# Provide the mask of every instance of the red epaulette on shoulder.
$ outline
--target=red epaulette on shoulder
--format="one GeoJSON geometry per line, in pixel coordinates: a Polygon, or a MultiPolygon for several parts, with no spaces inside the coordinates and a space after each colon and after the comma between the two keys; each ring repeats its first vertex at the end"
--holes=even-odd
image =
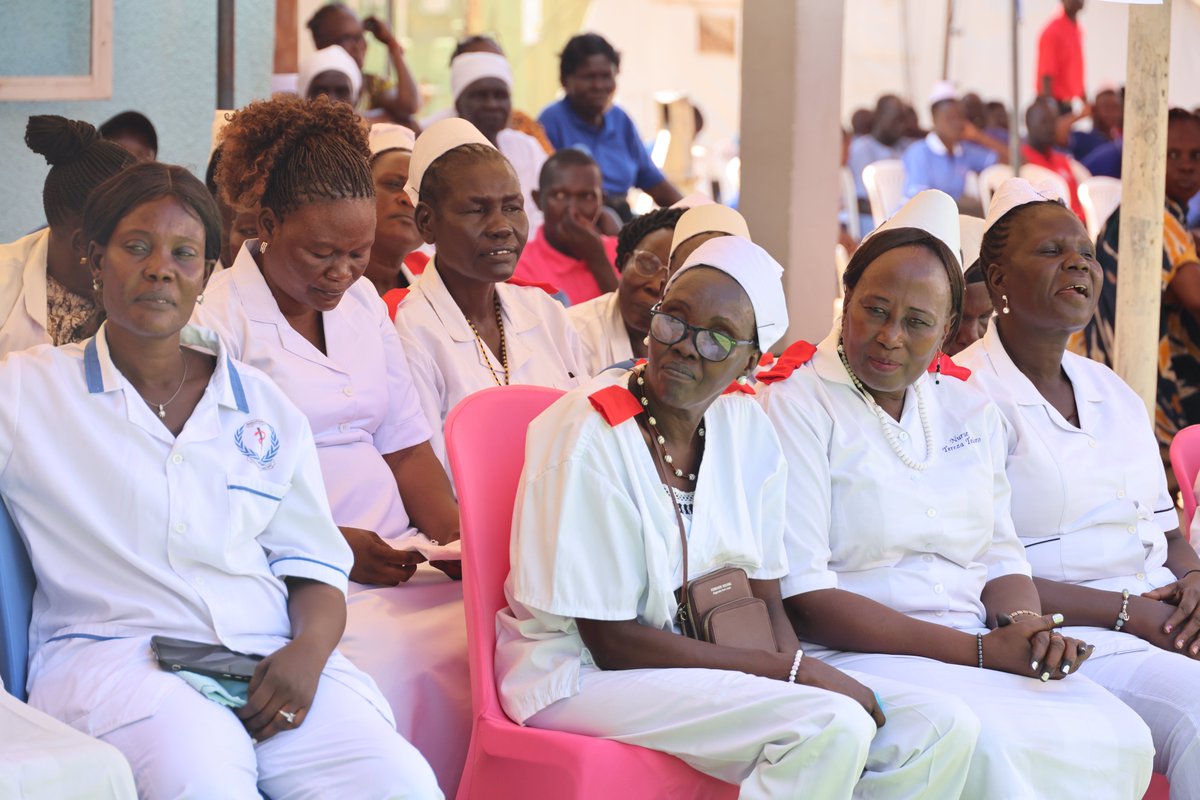
{"type": "Polygon", "coordinates": [[[760,358],[758,365],[760,369],[768,369],[775,363],[776,359],[773,353],[769,352],[765,352],[760,358]]]}
{"type": "Polygon", "coordinates": [[[939,355],[932,361],[927,370],[930,373],[938,373],[940,364],[940,374],[955,378],[964,381],[968,380],[973,372],[970,369],[956,364],[949,356],[943,353],[939,353],[939,355]]]}
{"type": "Polygon", "coordinates": [[[722,395],[739,394],[737,393],[753,396],[758,394],[751,383],[740,383],[735,380],[722,392],[722,395]]]}
{"type": "Polygon", "coordinates": [[[413,251],[406,256],[404,260],[404,264],[414,276],[422,275],[430,260],[430,256],[426,253],[419,251],[413,251]]]}
{"type": "Polygon", "coordinates": [[[613,385],[597,391],[588,396],[589,401],[612,428],[638,415],[643,409],[638,399],[623,385],[613,385]]]}
{"type": "Polygon", "coordinates": [[[788,378],[797,368],[810,361],[817,350],[816,346],[806,341],[800,340],[789,346],[775,362],[772,368],[758,373],[756,377],[759,382],[770,384],[788,378]]]}
{"type": "Polygon", "coordinates": [[[530,287],[539,288],[553,297],[559,293],[559,289],[550,283],[526,280],[513,276],[505,282],[511,285],[525,287],[530,287]]]}
{"type": "Polygon", "coordinates": [[[394,322],[399,305],[410,292],[410,288],[396,288],[387,291],[382,297],[387,307],[389,316],[394,322]]]}

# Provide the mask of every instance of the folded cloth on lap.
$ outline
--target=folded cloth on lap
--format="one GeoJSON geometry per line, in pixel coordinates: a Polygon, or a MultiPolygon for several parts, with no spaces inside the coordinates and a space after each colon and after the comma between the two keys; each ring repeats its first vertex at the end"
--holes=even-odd
{"type": "Polygon", "coordinates": [[[248,683],[242,680],[218,678],[187,671],[180,671],[173,673],[181,678],[207,699],[224,706],[231,708],[240,708],[246,704],[248,693],[248,683]]]}

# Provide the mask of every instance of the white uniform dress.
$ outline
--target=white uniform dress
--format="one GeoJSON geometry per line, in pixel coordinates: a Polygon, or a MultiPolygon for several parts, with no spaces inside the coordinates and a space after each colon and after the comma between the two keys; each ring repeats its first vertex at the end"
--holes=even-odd
{"type": "Polygon", "coordinates": [[[308,421],[260,371],[232,362],[211,332],[189,326],[181,333],[183,345],[215,354],[218,363],[207,388],[178,437],[173,436],[111,361],[104,326],[94,339],[58,348],[43,346],[9,356],[0,367],[0,491],[28,548],[37,581],[30,632],[29,704],[119,748],[131,764],[141,797],[259,798],[258,788],[273,798],[335,796],[349,784],[363,797],[440,797],[432,772],[414,748],[393,732],[392,716],[372,680],[335,651],[325,666],[309,715],[302,726],[255,745],[235,716],[154,663],[147,643],[153,633],[222,644],[234,650],[266,655],[286,644],[291,634],[285,577],[322,581],[344,592],[351,554],[330,516],[308,421]]]}
{"type": "MultiPolygon", "coordinates": [[[[364,277],[352,286],[335,309],[322,315],[327,351],[323,354],[286,321],[253,257],[258,241],[253,240],[237,254],[233,267],[212,278],[206,289],[206,301],[193,312],[195,321],[216,331],[235,358],[267,373],[301,409],[312,427],[333,518],[338,525],[373,531],[386,541],[398,542],[415,533],[384,455],[429,441],[431,431],[415,391],[400,341],[375,288],[364,277]]],[[[408,582],[391,588],[350,582],[347,627],[340,648],[345,655],[374,678],[392,707],[399,732],[419,749],[433,765],[446,796],[454,795],[463,765],[470,731],[470,696],[461,583],[424,564],[408,582]]]]}
{"type": "Polygon", "coordinates": [[[634,356],[625,324],[620,311],[617,292],[613,291],[567,308],[567,315],[579,335],[589,373],[595,375],[615,364],[632,360],[634,356]]]}
{"type": "Polygon", "coordinates": [[[534,231],[543,224],[544,216],[533,200],[532,192],[538,189],[541,169],[548,157],[546,151],[536,139],[528,134],[506,127],[497,134],[497,148],[509,161],[517,175],[524,198],[524,207],[529,220],[529,230],[534,231]]]}
{"type": "MultiPolygon", "coordinates": [[[[416,281],[396,312],[395,325],[400,335],[420,401],[433,430],[432,444],[438,457],[446,464],[443,430],[444,421],[450,410],[469,394],[498,384],[496,376],[504,376],[500,359],[488,349],[482,352],[469,324],[439,275],[435,258],[416,281]]],[[[512,385],[537,385],[569,390],[589,376],[577,334],[566,316],[564,308],[540,288],[498,283],[496,289],[501,305],[510,379],[512,385]]]]}
{"type": "MultiPolygon", "coordinates": [[[[974,371],[971,383],[994,399],[1007,423],[1007,472],[1013,493],[1012,516],[1035,576],[1113,592],[1127,589],[1135,596],[1176,580],[1165,564],[1167,549],[1165,533],[1178,527],[1178,517],[1170,497],[1157,443],[1140,398],[1106,365],[1067,351],[1061,364],[1073,387],[1081,426],[1077,428],[1066,421],[1014,364],[993,324],[982,339],[955,358],[974,371]]],[[[1156,771],[1167,773],[1174,797],[1200,797],[1200,664],[1180,654],[1164,650],[1129,634],[1105,628],[1079,627],[1067,631],[1098,647],[1083,668],[1088,676],[1114,693],[1142,716],[1154,735],[1156,771]]]]}
{"type": "Polygon", "coordinates": [[[44,228],[10,243],[0,245],[0,357],[12,352],[51,342],[47,324],[47,265],[50,228],[44,228]]]}
{"type": "MultiPolygon", "coordinates": [[[[741,798],[958,797],[979,725],[967,707],[955,699],[889,681],[874,681],[888,715],[887,725],[879,730],[860,705],[843,695],[735,671],[675,668],[604,671],[596,667],[574,619],[627,620],[675,633],[675,591],[682,583],[681,545],[671,502],[632,413],[605,416],[592,409],[592,393],[641,408],[625,387],[629,371],[610,371],[564,397],[531,423],[514,518],[506,594],[510,607],[499,612],[496,672],[505,713],[522,724],[613,739],[671,753],[702,772],[741,786],[741,798]]],[[[776,437],[754,400],[734,395],[718,398],[705,413],[705,449],[689,525],[689,576],[694,577],[727,565],[744,568],[752,579],[771,580],[787,573],[782,537],[786,469],[776,437]]]]}
{"type": "MultiPolygon", "coordinates": [[[[905,465],[892,450],[877,418],[853,384],[836,351],[837,328],[791,376],[760,389],[759,396],[782,441],[789,465],[786,543],[791,572],[782,582],[784,597],[835,588],[859,594],[911,617],[975,634],[987,631],[981,593],[987,582],[1008,575],[1030,574],[1010,517],[1003,420],[994,405],[959,379],[942,376],[938,385],[925,373],[907,390],[900,422],[885,416],[901,447],[916,461],[926,460],[926,436],[918,413],[917,386],[923,395],[935,451],[929,469],[920,472],[905,465]]],[[[1029,677],[938,662],[927,658],[836,651],[812,645],[809,653],[838,666],[937,688],[967,700],[983,725],[965,796],[997,798],[1070,797],[1139,798],[1150,780],[1153,750],[1147,728],[1128,707],[1082,675],[1045,683],[1029,677]]]]}

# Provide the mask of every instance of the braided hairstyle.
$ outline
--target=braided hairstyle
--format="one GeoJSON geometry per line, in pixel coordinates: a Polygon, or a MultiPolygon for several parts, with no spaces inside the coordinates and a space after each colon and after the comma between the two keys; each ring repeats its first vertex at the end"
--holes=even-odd
{"type": "Polygon", "coordinates": [[[372,199],[375,195],[367,137],[353,109],[347,104],[334,102],[323,96],[310,100],[294,96],[281,96],[271,100],[254,102],[234,114],[223,132],[222,154],[216,172],[216,180],[226,205],[240,209],[259,207],[270,209],[281,219],[302,206],[317,201],[347,199],[372,199]]]}
{"type": "Polygon", "coordinates": [[[492,146],[479,143],[468,143],[454,148],[442,154],[427,167],[421,179],[419,190],[419,201],[435,207],[447,185],[446,173],[455,165],[467,161],[493,161],[504,164],[511,172],[512,167],[507,158],[492,146]]]}
{"type": "Polygon", "coordinates": [[[647,236],[660,229],[674,229],[679,219],[687,209],[683,208],[660,208],[635,218],[624,225],[619,232],[616,254],[616,267],[623,272],[626,263],[639,243],[647,236]]]}
{"type": "Polygon", "coordinates": [[[47,221],[51,228],[65,224],[73,217],[82,215],[87,198],[94,188],[111,176],[135,162],[135,157],[118,144],[102,139],[96,128],[87,122],[51,115],[36,115],[29,118],[26,128],[25,143],[30,150],[43,156],[51,167],[43,186],[43,205],[47,221]]]}

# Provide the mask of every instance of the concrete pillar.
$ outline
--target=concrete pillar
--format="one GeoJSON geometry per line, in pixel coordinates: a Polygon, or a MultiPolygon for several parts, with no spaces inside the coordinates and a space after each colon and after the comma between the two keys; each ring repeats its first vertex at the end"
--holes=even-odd
{"type": "Polygon", "coordinates": [[[1116,372],[1141,396],[1153,420],[1156,397],[1160,309],[1162,293],[1162,255],[1171,6],[1171,0],[1163,0],[1162,5],[1132,5],[1129,9],[1128,54],[1123,153],[1118,285],[1114,364],[1116,372]]]}
{"type": "Polygon", "coordinates": [[[755,239],[785,267],[784,285],[791,325],[786,338],[775,349],[800,338],[815,342],[827,335],[832,323],[832,302],[837,293],[833,251],[837,241],[841,134],[840,113],[844,0],[746,0],[743,7],[741,132],[740,147],[742,169],[740,206],[755,239]]]}

